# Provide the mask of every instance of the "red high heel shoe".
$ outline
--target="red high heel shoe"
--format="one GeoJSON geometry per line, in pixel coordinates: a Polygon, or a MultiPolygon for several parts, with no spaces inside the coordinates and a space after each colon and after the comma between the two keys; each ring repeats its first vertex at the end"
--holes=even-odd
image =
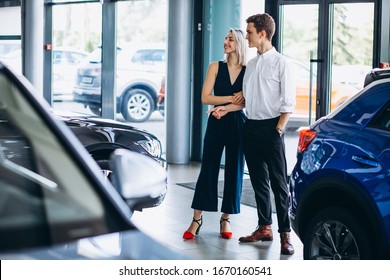
{"type": "MultiPolygon", "coordinates": [[[[202,220],[202,215],[201,218],[197,220],[193,218],[192,222],[194,222],[198,224],[198,226],[196,230],[195,234],[198,235],[200,228],[201,227],[203,223],[202,220]]],[[[183,239],[193,239],[195,235],[191,232],[189,231],[185,231],[183,235],[183,239]]]]}
{"type": "Polygon", "coordinates": [[[229,239],[232,238],[232,232],[225,231],[224,233],[222,230],[222,224],[223,222],[227,222],[230,223],[230,219],[228,218],[223,218],[221,215],[220,224],[220,233],[221,237],[225,239],[229,239]]]}

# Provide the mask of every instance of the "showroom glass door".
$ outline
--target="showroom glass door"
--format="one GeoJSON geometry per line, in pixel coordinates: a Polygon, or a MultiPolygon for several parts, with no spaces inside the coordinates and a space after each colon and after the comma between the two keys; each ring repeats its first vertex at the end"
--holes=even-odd
{"type": "Polygon", "coordinates": [[[280,6],[280,21],[277,25],[280,29],[280,44],[279,48],[280,52],[290,58],[295,69],[296,79],[296,110],[290,118],[289,126],[295,128],[309,125],[315,118],[315,112],[316,108],[315,103],[316,99],[317,79],[318,34],[319,8],[319,4],[305,4],[301,5],[284,5],[280,6]]]}
{"type": "Polygon", "coordinates": [[[296,109],[290,120],[290,126],[294,127],[311,124],[320,117],[328,113],[362,88],[365,75],[373,67],[374,39],[374,3],[370,1],[349,1],[310,1],[311,4],[304,4],[308,1],[279,1],[279,18],[277,23],[279,27],[278,50],[292,60],[295,69],[297,85],[296,92],[296,109]]]}
{"type": "Polygon", "coordinates": [[[296,161],[296,152],[300,127],[308,126],[320,117],[326,115],[347,98],[362,88],[365,74],[372,68],[373,64],[374,45],[373,41],[374,35],[374,3],[370,1],[330,1],[326,0],[314,1],[278,0],[276,24],[277,30],[275,45],[280,52],[290,58],[295,68],[296,80],[296,110],[291,116],[287,126],[288,130],[285,137],[288,171],[291,171],[296,161]]]}
{"type": "Polygon", "coordinates": [[[373,67],[374,41],[374,3],[339,3],[330,5],[329,4],[330,34],[329,66],[330,70],[330,88],[329,111],[331,111],[349,97],[362,89],[365,77],[373,67]]]}

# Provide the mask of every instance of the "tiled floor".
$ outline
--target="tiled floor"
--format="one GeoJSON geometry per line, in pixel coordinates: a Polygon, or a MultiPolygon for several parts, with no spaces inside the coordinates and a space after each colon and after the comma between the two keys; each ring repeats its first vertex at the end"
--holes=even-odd
{"type": "MultiPolygon", "coordinates": [[[[273,218],[274,222],[273,226],[274,240],[270,242],[241,243],[237,240],[241,236],[247,235],[254,231],[257,224],[256,208],[242,205],[240,214],[231,216],[231,226],[233,234],[233,238],[228,240],[220,238],[219,231],[219,226],[220,212],[203,212],[203,224],[199,233],[193,240],[184,240],[182,236],[192,220],[193,211],[190,207],[193,194],[193,190],[177,185],[177,183],[184,183],[196,181],[199,171],[199,163],[192,163],[185,165],[168,165],[168,193],[163,203],[158,207],[146,209],[141,212],[136,212],[133,216],[133,222],[142,230],[172,249],[192,259],[205,260],[303,260],[303,246],[297,236],[292,232],[292,242],[295,248],[295,254],[291,256],[280,255],[280,244],[276,226],[276,213],[273,218]]],[[[223,169],[221,169],[220,176],[223,179],[223,169]]]]}

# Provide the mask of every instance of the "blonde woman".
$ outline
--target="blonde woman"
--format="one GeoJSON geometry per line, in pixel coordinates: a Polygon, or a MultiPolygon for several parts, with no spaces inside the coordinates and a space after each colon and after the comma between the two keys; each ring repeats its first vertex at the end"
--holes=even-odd
{"type": "MultiPolygon", "coordinates": [[[[209,115],[204,141],[202,163],[200,173],[197,182],[191,207],[194,209],[193,219],[189,227],[183,234],[183,239],[192,239],[198,234],[203,222],[202,217],[202,211],[218,212],[218,180],[222,153],[225,148],[225,167],[224,188],[221,209],[222,214],[219,226],[221,237],[227,239],[232,238],[232,232],[230,228],[230,214],[239,214],[244,166],[244,158],[242,144],[242,128],[246,118],[244,111],[240,110],[227,114],[224,118],[218,119],[213,116],[209,115]]],[[[209,66],[202,92],[202,103],[207,105],[244,104],[242,88],[246,59],[246,44],[243,32],[238,29],[229,29],[223,44],[225,57],[224,61],[212,62],[209,66]]]]}

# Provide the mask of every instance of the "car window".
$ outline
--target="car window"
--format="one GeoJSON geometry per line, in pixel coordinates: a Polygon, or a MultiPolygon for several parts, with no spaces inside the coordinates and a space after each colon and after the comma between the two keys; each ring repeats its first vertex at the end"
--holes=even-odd
{"type": "Polygon", "coordinates": [[[161,49],[141,49],[136,51],[131,60],[132,63],[143,64],[151,64],[151,65],[163,62],[164,60],[165,51],[161,49]]]}
{"type": "Polygon", "coordinates": [[[390,102],[388,102],[388,103],[378,114],[372,121],[369,125],[372,127],[378,128],[390,131],[390,102]]]}
{"type": "Polygon", "coordinates": [[[70,51],[55,51],[57,50],[53,51],[53,64],[68,64],[72,65],[79,64],[86,56],[85,54],[81,53],[74,52],[70,51]]]}
{"type": "Polygon", "coordinates": [[[62,51],[53,51],[53,64],[62,64],[65,59],[64,55],[62,51]]]}
{"type": "Polygon", "coordinates": [[[18,86],[12,82],[4,72],[0,70],[0,220],[0,251],[14,249],[53,244],[109,232],[109,219],[105,210],[105,202],[86,175],[69,154],[54,131],[50,129],[41,115],[21,92],[18,86]]]}
{"type": "Polygon", "coordinates": [[[373,118],[384,106],[389,100],[390,84],[381,82],[373,86],[369,86],[359,94],[356,95],[345,103],[340,106],[332,113],[328,116],[336,120],[359,125],[367,125],[373,118]]]}
{"type": "Polygon", "coordinates": [[[73,52],[69,52],[68,51],[67,56],[68,63],[72,65],[79,64],[86,56],[85,54],[73,52]]]}

